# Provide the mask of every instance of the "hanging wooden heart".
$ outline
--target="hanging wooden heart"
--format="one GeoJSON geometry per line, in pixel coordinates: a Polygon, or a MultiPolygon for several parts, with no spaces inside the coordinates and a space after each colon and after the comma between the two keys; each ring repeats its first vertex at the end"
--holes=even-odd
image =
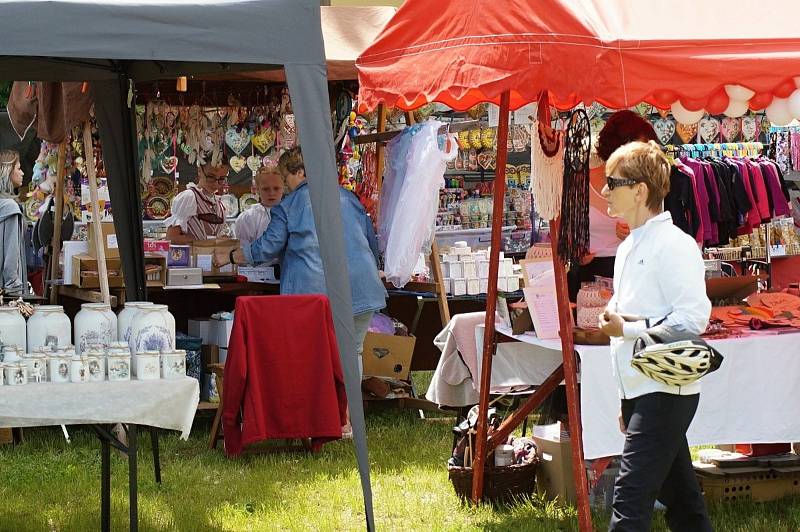
{"type": "Polygon", "coordinates": [[[707,143],[713,143],[718,142],[718,140],[720,129],[720,123],[717,119],[710,117],[705,117],[699,123],[700,136],[702,140],[707,143]]]}
{"type": "Polygon", "coordinates": [[[477,155],[477,159],[478,165],[485,170],[489,170],[491,163],[491,152],[487,151],[483,151],[477,155]]]}
{"type": "Polygon", "coordinates": [[[163,170],[168,174],[172,173],[176,170],[178,163],[178,158],[175,156],[163,157],[160,164],[163,170]]]}
{"type": "Polygon", "coordinates": [[[669,108],[665,109],[661,109],[656,107],[654,107],[655,109],[662,118],[666,118],[668,117],[670,113],[670,109],[669,108]]]}
{"type": "Polygon", "coordinates": [[[665,118],[659,118],[653,123],[653,127],[660,142],[665,145],[669,144],[675,133],[676,129],[675,124],[672,120],[665,118]]]}
{"type": "Polygon", "coordinates": [[[758,126],[755,117],[750,115],[742,117],[741,122],[741,129],[744,142],[753,142],[757,135],[758,126]]]}
{"type": "Polygon", "coordinates": [[[239,173],[244,169],[247,164],[246,159],[241,156],[237,155],[229,158],[229,164],[231,168],[235,173],[239,173]]]}
{"type": "Polygon", "coordinates": [[[695,138],[697,134],[698,128],[698,123],[690,124],[677,123],[676,127],[676,131],[683,143],[692,143],[695,138]]]}
{"type": "Polygon", "coordinates": [[[632,108],[638,114],[643,117],[648,117],[652,109],[651,104],[645,102],[641,102],[632,108]]]}
{"type": "Polygon", "coordinates": [[[246,160],[247,167],[251,170],[254,174],[257,173],[261,166],[262,160],[260,156],[250,155],[246,160]]]}
{"type": "Polygon", "coordinates": [[[264,128],[257,134],[253,136],[252,141],[253,146],[262,154],[266,153],[274,144],[275,140],[275,133],[273,129],[269,128],[264,128]]]}
{"type": "Polygon", "coordinates": [[[270,154],[263,157],[262,160],[263,166],[267,167],[276,166],[279,159],[279,155],[276,149],[270,154]]]}
{"type": "Polygon", "coordinates": [[[242,153],[249,143],[250,138],[248,130],[244,128],[240,130],[232,127],[225,132],[225,141],[228,146],[236,155],[240,155],[242,153]]]}
{"type": "Polygon", "coordinates": [[[737,141],[741,130],[741,123],[739,118],[726,117],[721,120],[721,133],[724,140],[730,143],[737,141]]]}

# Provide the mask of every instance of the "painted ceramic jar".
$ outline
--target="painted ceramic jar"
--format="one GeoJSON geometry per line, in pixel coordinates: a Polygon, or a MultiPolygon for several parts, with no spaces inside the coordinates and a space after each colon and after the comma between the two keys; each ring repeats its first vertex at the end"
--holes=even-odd
{"type": "Polygon", "coordinates": [[[128,381],[131,377],[131,357],[126,347],[125,352],[121,352],[109,353],[107,357],[107,363],[108,381],[128,381]]]}
{"type": "Polygon", "coordinates": [[[130,353],[138,353],[146,351],[156,351],[160,352],[173,351],[175,344],[175,321],[166,305],[156,304],[139,308],[133,319],[129,341],[130,353]]]}
{"type": "Polygon", "coordinates": [[[94,345],[89,348],[83,354],[86,359],[88,373],[90,382],[97,382],[104,381],[106,377],[106,365],[107,365],[105,349],[101,346],[94,345]]]}
{"type": "Polygon", "coordinates": [[[64,314],[63,307],[59,305],[42,305],[35,308],[35,313],[27,320],[27,352],[37,352],[43,345],[53,349],[72,344],[72,329],[70,319],[64,314]]]}
{"type": "Polygon", "coordinates": [[[28,376],[29,382],[36,383],[47,382],[47,372],[48,356],[42,353],[28,353],[23,358],[28,369],[28,376]]]}
{"type": "Polygon", "coordinates": [[[153,302],[143,301],[134,301],[132,302],[126,302],[122,311],[118,314],[117,329],[117,337],[118,341],[123,341],[128,342],[130,337],[130,330],[133,319],[140,308],[147,306],[152,306],[153,302]]]}
{"type": "Polygon", "coordinates": [[[5,346],[0,346],[0,362],[8,363],[17,362],[21,361],[24,355],[24,350],[23,350],[15,345],[9,345],[5,346]]]}
{"type": "Polygon", "coordinates": [[[70,371],[70,381],[74,383],[82,383],[89,382],[88,362],[86,358],[76,354],[71,358],[70,371]]]}
{"type": "Polygon", "coordinates": [[[135,374],[138,380],[156,380],[160,378],[160,351],[149,350],[148,351],[138,352],[135,357],[135,374]]]}
{"type": "Polygon", "coordinates": [[[74,327],[75,346],[77,354],[83,354],[91,344],[101,344],[105,346],[117,339],[117,316],[111,309],[110,305],[103,303],[84,303],[75,318],[74,327]]]}
{"type": "Polygon", "coordinates": [[[55,353],[48,357],[48,362],[50,381],[54,383],[66,383],[71,381],[71,366],[72,356],[64,353],[55,353]]]}
{"type": "Polygon", "coordinates": [[[21,349],[27,349],[27,342],[26,323],[24,318],[15,307],[0,306],[0,344],[9,346],[14,345],[21,349]]]}
{"type": "Polygon", "coordinates": [[[25,363],[21,361],[17,362],[7,363],[4,364],[4,371],[6,384],[10,386],[17,386],[27,384],[28,380],[27,367],[25,363]]]}
{"type": "Polygon", "coordinates": [[[170,352],[165,352],[161,354],[161,375],[163,379],[179,379],[186,376],[186,350],[175,350],[170,352]]]}

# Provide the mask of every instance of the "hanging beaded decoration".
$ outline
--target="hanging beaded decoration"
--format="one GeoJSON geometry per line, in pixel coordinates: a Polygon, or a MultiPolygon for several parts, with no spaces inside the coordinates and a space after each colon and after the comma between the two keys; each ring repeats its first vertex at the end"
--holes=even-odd
{"type": "Polygon", "coordinates": [[[534,200],[534,207],[541,218],[548,220],[553,220],[559,216],[561,207],[564,173],[564,146],[562,133],[551,127],[551,119],[548,96],[545,90],[539,97],[537,113],[537,119],[532,126],[532,131],[539,133],[534,134],[531,143],[531,188],[534,200]]]}
{"type": "Polygon", "coordinates": [[[564,154],[564,182],[559,231],[558,254],[565,261],[574,262],[589,252],[589,157],[591,140],[589,119],[584,109],[577,109],[571,115],[566,135],[564,154]]]}

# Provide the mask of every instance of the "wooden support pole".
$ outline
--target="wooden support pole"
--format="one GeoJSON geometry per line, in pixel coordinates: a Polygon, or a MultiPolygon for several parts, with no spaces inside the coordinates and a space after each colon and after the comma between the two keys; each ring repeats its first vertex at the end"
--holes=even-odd
{"type": "Polygon", "coordinates": [[[434,237],[432,244],[430,259],[432,276],[437,286],[437,299],[442,326],[446,327],[451,318],[449,308],[447,297],[447,291],[444,286],[444,282],[442,272],[438,245],[434,237]]]}
{"type": "MultiPolygon", "coordinates": [[[[54,281],[59,271],[59,261],[61,250],[61,236],[64,201],[64,188],[67,140],[66,139],[60,143],[58,148],[57,171],[55,194],[54,233],[52,237],[51,250],[49,280],[54,281]]],[[[52,283],[45,283],[46,290],[49,290],[49,300],[51,304],[57,304],[58,292],[52,283]]]]}
{"type": "Polygon", "coordinates": [[[481,372],[479,394],[480,399],[477,423],[476,454],[472,464],[473,470],[472,501],[477,504],[482,499],[483,491],[484,471],[487,455],[487,416],[491,382],[492,361],[496,346],[495,317],[497,298],[497,283],[499,268],[499,257],[504,206],[508,129],[510,98],[510,92],[506,91],[501,94],[497,140],[496,164],[493,195],[493,211],[491,241],[491,252],[489,258],[489,276],[481,372]]]}
{"type": "Polygon", "coordinates": [[[567,397],[570,437],[572,449],[572,466],[574,478],[576,485],[576,493],[579,528],[582,532],[592,532],[591,514],[589,504],[587,479],[583,456],[582,431],[577,374],[576,352],[574,348],[572,311],[569,303],[567,277],[565,264],[558,254],[559,220],[550,220],[551,243],[559,316],[566,393],[567,397]]]}
{"type": "Polygon", "coordinates": [[[84,122],[83,133],[85,163],[87,170],[90,191],[91,211],[92,223],[90,224],[96,246],[95,253],[97,260],[101,296],[104,303],[111,304],[110,297],[105,252],[101,224],[101,216],[99,210],[99,205],[95,164],[90,122],[88,120],[84,122]]]}

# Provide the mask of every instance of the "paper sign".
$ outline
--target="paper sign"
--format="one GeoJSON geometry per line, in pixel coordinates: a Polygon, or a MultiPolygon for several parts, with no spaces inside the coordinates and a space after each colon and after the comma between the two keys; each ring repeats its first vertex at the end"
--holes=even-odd
{"type": "Polygon", "coordinates": [[[196,263],[195,267],[199,268],[203,271],[212,271],[213,267],[213,255],[204,255],[200,254],[196,256],[196,263]]]}
{"type": "Polygon", "coordinates": [[[782,245],[773,245],[775,246],[770,246],[770,257],[785,256],[786,254],[786,246],[782,245]]]}
{"type": "Polygon", "coordinates": [[[512,325],[508,305],[505,297],[499,296],[497,298],[497,309],[496,307],[497,317],[500,319],[501,323],[507,327],[511,327],[512,325]]]}
{"type": "Polygon", "coordinates": [[[535,332],[537,337],[543,339],[554,339],[559,338],[559,332],[560,328],[558,312],[558,304],[554,288],[552,289],[541,286],[523,287],[524,294],[533,323],[535,332]]]}
{"type": "Polygon", "coordinates": [[[110,234],[106,235],[106,247],[109,249],[117,249],[118,247],[117,235],[115,234],[110,234]]]}

